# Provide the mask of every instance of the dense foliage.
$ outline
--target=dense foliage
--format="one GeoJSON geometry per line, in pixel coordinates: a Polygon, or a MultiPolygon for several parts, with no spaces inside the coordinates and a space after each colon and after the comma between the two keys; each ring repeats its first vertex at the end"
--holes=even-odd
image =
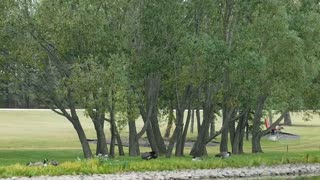
{"type": "Polygon", "coordinates": [[[318,93],[319,81],[320,5],[318,0],[239,0],[174,0],[170,1],[146,0],[137,1],[121,0],[76,0],[62,1],[40,0],[1,0],[0,5],[0,107],[41,108],[48,108],[65,117],[74,127],[78,135],[86,158],[92,158],[92,153],[76,110],[78,108],[85,108],[94,125],[98,140],[96,154],[109,154],[114,157],[116,141],[121,156],[123,153],[119,128],[129,124],[129,155],[139,155],[138,139],[146,134],[152,150],[170,157],[174,151],[176,156],[182,156],[184,152],[184,144],[190,125],[197,124],[198,134],[195,144],[190,153],[196,156],[206,155],[206,144],[221,133],[220,151],[228,151],[229,142],[234,153],[242,153],[245,130],[252,132],[252,152],[262,152],[259,139],[278,124],[287,112],[309,109],[319,109],[318,93]],[[269,109],[282,115],[266,130],[261,130],[261,121],[269,109]],[[169,146],[165,143],[159,127],[159,116],[168,113],[168,130],[169,146]],[[111,139],[110,150],[106,145],[104,122],[110,123],[111,139]],[[141,130],[137,130],[134,121],[140,114],[143,119],[145,126],[141,130]],[[222,116],[223,124],[220,130],[215,130],[215,119],[217,115],[222,116]],[[191,116],[192,110],[196,111],[196,123],[191,116]],[[174,127],[172,135],[169,137],[171,127],[174,127]],[[203,117],[199,116],[203,109],[203,117]],[[184,116],[187,109],[188,115],[184,116]]]}

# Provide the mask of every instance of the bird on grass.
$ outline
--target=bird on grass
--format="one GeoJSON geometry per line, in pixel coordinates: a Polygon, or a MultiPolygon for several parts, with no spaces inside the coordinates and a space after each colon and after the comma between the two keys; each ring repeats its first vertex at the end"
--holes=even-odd
{"type": "Polygon", "coordinates": [[[146,160],[155,159],[158,157],[157,153],[153,151],[149,152],[147,152],[142,154],[141,157],[141,158],[146,160]]]}
{"type": "Polygon", "coordinates": [[[42,162],[28,162],[26,165],[30,167],[47,167],[48,165],[48,159],[44,159],[44,161],[42,162]]]}
{"type": "Polygon", "coordinates": [[[51,165],[56,166],[60,165],[59,164],[59,162],[58,161],[52,160],[51,163],[51,165]]]}
{"type": "Polygon", "coordinates": [[[224,158],[222,159],[227,158],[231,156],[231,152],[222,152],[220,153],[215,155],[215,157],[224,158]]]}

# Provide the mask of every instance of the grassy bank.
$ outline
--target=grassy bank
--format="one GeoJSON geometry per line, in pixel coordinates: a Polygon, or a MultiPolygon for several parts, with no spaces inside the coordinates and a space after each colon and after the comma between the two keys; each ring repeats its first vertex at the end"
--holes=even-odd
{"type": "MultiPolygon", "coordinates": [[[[228,159],[224,159],[216,158],[212,156],[204,157],[202,161],[192,161],[190,156],[181,157],[177,158],[178,157],[167,158],[163,157],[153,160],[145,161],[138,157],[118,157],[114,159],[96,159],[87,161],[85,160],[69,160],[56,167],[55,166],[41,167],[28,167],[22,164],[18,164],[0,167],[0,177],[24,176],[55,175],[64,175],[87,174],[100,174],[121,172],[140,171],[158,171],[167,170],[190,169],[204,169],[230,167],[237,167],[267,165],[271,165],[293,163],[320,163],[320,152],[289,153],[285,153],[273,152],[275,153],[251,154],[247,154],[235,156],[228,159]]],[[[70,155],[77,155],[77,153],[70,151],[70,155]]],[[[52,151],[45,151],[42,153],[52,153],[52,151]]],[[[65,153],[61,151],[60,153],[65,153]]]]}

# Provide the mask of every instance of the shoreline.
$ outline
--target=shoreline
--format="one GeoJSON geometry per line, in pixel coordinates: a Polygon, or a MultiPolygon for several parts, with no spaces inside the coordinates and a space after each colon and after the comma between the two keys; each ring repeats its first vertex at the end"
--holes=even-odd
{"type": "Polygon", "coordinates": [[[254,179],[277,178],[290,178],[298,176],[320,176],[320,163],[313,164],[289,164],[269,166],[246,167],[238,168],[228,168],[206,169],[185,170],[169,171],[158,171],[136,172],[128,172],[113,174],[104,174],[82,175],[73,175],[51,176],[25,177],[0,178],[0,180],[81,180],[85,179],[92,180],[105,180],[103,179],[112,180],[129,180],[133,179],[138,180],[146,179],[150,180],[157,179],[155,180],[174,179],[230,179],[254,179]]]}

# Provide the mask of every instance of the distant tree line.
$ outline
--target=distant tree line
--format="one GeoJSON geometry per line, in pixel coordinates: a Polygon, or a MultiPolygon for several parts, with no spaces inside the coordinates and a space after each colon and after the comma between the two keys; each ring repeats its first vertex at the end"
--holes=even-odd
{"type": "Polygon", "coordinates": [[[243,141],[251,133],[252,153],[262,152],[260,141],[262,136],[269,132],[291,111],[310,109],[319,109],[319,100],[320,13],[320,5],[318,0],[177,0],[164,1],[156,0],[142,0],[138,1],[122,0],[0,0],[0,107],[37,108],[49,108],[58,114],[65,117],[73,126],[78,136],[85,158],[91,158],[93,154],[77,113],[76,109],[80,107],[86,109],[86,113],[91,119],[95,129],[98,141],[95,154],[115,156],[116,144],[120,155],[124,155],[118,126],[128,125],[129,131],[129,155],[135,156],[140,154],[138,140],[146,136],[152,150],[168,157],[185,155],[184,144],[190,129],[198,134],[190,154],[196,156],[207,155],[206,145],[217,137],[221,137],[220,152],[232,151],[237,154],[243,153],[243,141]],[[281,115],[266,129],[262,128],[261,123],[265,116],[272,116],[276,113],[281,115]],[[167,115],[168,126],[165,135],[161,133],[159,123],[161,115],[167,115]],[[137,129],[135,121],[140,115],[145,123],[142,129],[137,129]],[[216,116],[222,116],[222,129],[216,129],[216,116]],[[111,137],[106,137],[105,131],[111,131],[111,137]],[[110,124],[110,129],[104,129],[106,123],[110,124]],[[106,139],[111,139],[111,144],[107,146],[106,139]],[[169,139],[169,145],[165,144],[165,139],[169,139]]]}

